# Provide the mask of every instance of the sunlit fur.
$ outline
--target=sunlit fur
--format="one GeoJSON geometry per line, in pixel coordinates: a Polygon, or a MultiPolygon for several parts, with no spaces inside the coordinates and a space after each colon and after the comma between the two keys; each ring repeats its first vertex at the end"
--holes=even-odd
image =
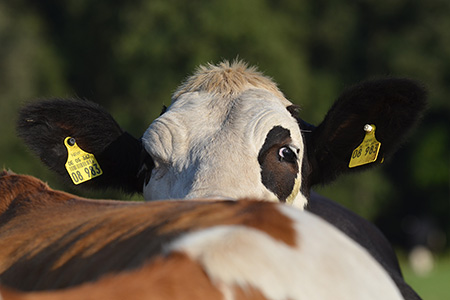
{"type": "Polygon", "coordinates": [[[279,206],[278,209],[293,222],[293,226],[296,230],[296,244],[292,246],[277,242],[271,237],[257,230],[239,225],[213,227],[187,235],[177,240],[168,248],[172,251],[180,251],[201,264],[211,279],[229,299],[235,299],[233,287],[252,288],[258,290],[267,299],[279,300],[288,299],[401,299],[400,293],[383,269],[358,245],[347,238],[340,232],[322,220],[306,212],[301,213],[287,206],[279,206]],[[305,283],[314,278],[320,287],[305,283]]]}
{"type": "MultiPolygon", "coordinates": [[[[292,141],[290,146],[299,150],[298,163],[300,167],[297,180],[300,180],[304,144],[298,124],[286,108],[292,104],[283,95],[269,78],[240,62],[229,63],[224,62],[216,66],[210,65],[202,67],[179,88],[172,100],[172,104],[165,113],[151,124],[143,136],[144,147],[154,160],[156,165],[149,183],[144,189],[144,195],[147,200],[175,198],[219,197],[232,198],[252,197],[278,202],[278,197],[261,183],[261,168],[257,160],[258,154],[269,131],[275,126],[282,126],[290,131],[292,141]]],[[[301,209],[306,203],[306,197],[300,193],[296,194],[300,186],[296,186],[292,203],[301,209]]]]}
{"type": "Polygon", "coordinates": [[[198,92],[206,92],[213,96],[228,97],[236,96],[249,88],[259,88],[269,91],[282,100],[284,96],[271,79],[260,72],[254,66],[250,67],[244,62],[236,60],[235,62],[223,61],[217,65],[209,64],[205,66],[200,66],[195,73],[186,80],[173,95],[174,100],[187,93],[198,92]]]}
{"type": "Polygon", "coordinates": [[[222,299],[230,300],[283,299],[355,299],[401,299],[399,292],[385,270],[359,245],[328,223],[306,211],[301,211],[286,205],[245,199],[238,201],[214,201],[207,199],[192,201],[166,201],[142,202],[91,200],[51,189],[36,178],[5,172],[0,174],[0,204],[0,279],[2,285],[22,291],[43,291],[29,294],[18,294],[0,287],[5,299],[49,300],[54,299],[222,299]]]}

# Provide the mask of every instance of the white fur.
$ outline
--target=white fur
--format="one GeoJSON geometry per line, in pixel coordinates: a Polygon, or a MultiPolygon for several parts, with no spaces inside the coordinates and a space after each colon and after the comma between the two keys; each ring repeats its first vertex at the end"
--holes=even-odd
{"type": "MultiPolygon", "coordinates": [[[[271,201],[278,201],[276,195],[266,188],[261,181],[261,170],[257,157],[268,133],[274,126],[281,126],[290,130],[292,141],[291,147],[299,149],[298,165],[300,170],[304,145],[298,124],[286,109],[289,101],[281,99],[265,89],[252,88],[244,91],[233,97],[224,97],[204,92],[191,92],[183,94],[174,101],[168,110],[151,124],[143,136],[143,144],[156,163],[150,182],[144,189],[144,196],[146,200],[180,198],[222,197],[233,198],[253,197],[271,201]]],[[[299,192],[292,200],[293,205],[303,208],[307,199],[299,192]]]]}
{"type": "Polygon", "coordinates": [[[224,294],[227,299],[233,299],[233,289],[238,286],[244,289],[251,286],[269,299],[322,299],[343,299],[347,300],[382,299],[403,299],[392,280],[376,261],[361,247],[337,230],[322,220],[306,212],[280,205],[281,212],[293,219],[297,235],[297,247],[291,247],[258,230],[239,225],[229,226],[217,226],[185,235],[170,245],[167,251],[178,251],[186,253],[192,259],[200,263],[213,282],[224,294]]]}

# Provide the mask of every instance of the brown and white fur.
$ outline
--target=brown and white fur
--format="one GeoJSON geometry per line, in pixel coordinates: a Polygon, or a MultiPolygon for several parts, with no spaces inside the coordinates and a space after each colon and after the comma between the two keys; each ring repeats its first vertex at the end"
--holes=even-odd
{"type": "Polygon", "coordinates": [[[189,201],[159,201],[146,203],[83,199],[70,194],[53,190],[36,178],[3,172],[0,178],[0,250],[0,281],[7,287],[24,291],[46,291],[22,295],[8,289],[2,291],[4,299],[96,299],[100,297],[113,299],[222,299],[401,299],[400,293],[387,273],[364,249],[326,222],[309,213],[281,204],[247,199],[240,201],[202,199],[189,201]]]}

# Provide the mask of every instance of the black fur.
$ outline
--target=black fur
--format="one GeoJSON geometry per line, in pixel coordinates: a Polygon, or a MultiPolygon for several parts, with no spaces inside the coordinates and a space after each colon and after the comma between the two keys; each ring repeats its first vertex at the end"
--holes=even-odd
{"type": "Polygon", "coordinates": [[[309,187],[318,184],[323,184],[331,182],[343,173],[366,169],[378,164],[382,159],[391,155],[404,140],[420,118],[426,106],[426,91],[417,83],[407,79],[395,79],[391,78],[364,82],[348,89],[338,98],[321,124],[316,128],[299,120],[301,128],[305,129],[303,133],[305,141],[310,173],[304,175],[305,185],[309,187]],[[350,169],[348,166],[352,152],[362,141],[365,135],[363,128],[365,124],[376,124],[375,136],[381,144],[377,162],[350,169]]]}
{"type": "Polygon", "coordinates": [[[75,138],[78,146],[86,152],[94,154],[103,171],[102,175],[80,185],[81,187],[102,188],[114,187],[122,189],[127,192],[142,192],[142,180],[137,177],[142,147],[141,142],[122,130],[110,114],[97,104],[83,100],[72,100],[52,99],[29,104],[20,111],[17,127],[18,133],[32,151],[36,153],[45,164],[67,181],[72,182],[65,168],[65,164],[67,160],[67,150],[64,144],[64,139],[69,136],[75,138]]]}

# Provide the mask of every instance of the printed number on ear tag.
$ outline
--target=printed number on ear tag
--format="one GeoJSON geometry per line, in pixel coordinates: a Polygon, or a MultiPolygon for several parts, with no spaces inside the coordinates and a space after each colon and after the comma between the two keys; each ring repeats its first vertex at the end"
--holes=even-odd
{"type": "Polygon", "coordinates": [[[353,152],[349,164],[349,168],[351,168],[371,163],[377,160],[381,144],[375,137],[375,132],[376,128],[375,125],[365,125],[364,129],[366,133],[363,141],[353,152]]]}
{"type": "Polygon", "coordinates": [[[64,142],[68,152],[68,158],[65,167],[75,185],[88,181],[103,174],[103,173],[94,155],[86,152],[81,149],[76,143],[75,138],[67,137],[64,142]]]}

